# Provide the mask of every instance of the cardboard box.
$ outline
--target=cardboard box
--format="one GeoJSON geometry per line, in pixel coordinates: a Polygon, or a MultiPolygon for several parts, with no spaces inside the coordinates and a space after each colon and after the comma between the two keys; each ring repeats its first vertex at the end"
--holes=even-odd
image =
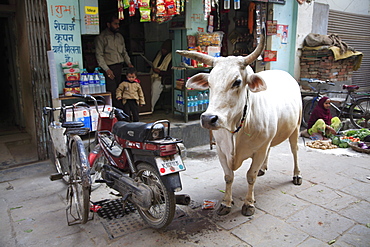
{"type": "MultiPolygon", "coordinates": [[[[86,128],[90,128],[91,131],[95,131],[97,130],[98,118],[98,114],[94,106],[90,106],[90,113],[88,108],[82,107],[78,107],[74,109],[75,117],[75,121],[80,121],[84,123],[84,127],[86,128]]],[[[98,106],[99,112],[102,114],[108,114],[112,110],[112,106],[106,105],[104,109],[104,113],[102,113],[103,108],[104,106],[100,105],[102,106],[98,106]]],[[[73,119],[73,113],[72,109],[68,109],[66,115],[67,122],[68,121],[72,121],[73,119]]]]}

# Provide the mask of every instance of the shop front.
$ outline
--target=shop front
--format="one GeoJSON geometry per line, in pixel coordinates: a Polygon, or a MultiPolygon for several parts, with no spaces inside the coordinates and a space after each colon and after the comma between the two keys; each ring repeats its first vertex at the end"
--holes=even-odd
{"type": "MultiPolygon", "coordinates": [[[[161,0],[133,1],[115,1],[90,0],[72,1],[48,0],[48,9],[50,36],[54,69],[51,69],[52,81],[52,96],[55,104],[62,103],[74,89],[66,86],[66,76],[61,65],[70,62],[78,63],[78,70],[86,69],[91,74],[98,65],[95,54],[95,39],[106,27],[106,20],[116,14],[120,19],[120,32],[124,37],[127,51],[133,65],[137,70],[139,79],[144,92],[146,105],[139,109],[141,114],[150,114],[156,110],[165,110],[169,112],[184,114],[179,108],[178,96],[185,98],[183,102],[187,100],[188,95],[180,94],[184,92],[176,91],[176,81],[183,80],[190,75],[199,72],[204,68],[209,71],[204,65],[188,63],[184,69],[184,60],[174,51],[181,49],[189,49],[218,56],[241,56],[250,54],[258,44],[263,25],[266,25],[267,35],[277,37],[282,47],[288,47],[289,41],[288,24],[280,24],[278,20],[274,20],[274,5],[285,6],[285,1],[270,0],[250,1],[245,0],[237,1],[202,1],[165,1],[161,0]],[[160,49],[163,42],[168,39],[172,40],[172,58],[171,65],[174,69],[171,77],[162,82],[162,92],[156,104],[152,107],[152,72],[151,65],[160,49]],[[190,68],[195,68],[194,72],[186,71],[190,68]],[[216,37],[217,41],[213,43],[212,38],[216,37]]],[[[278,49],[271,49],[271,37],[267,42],[266,50],[255,63],[251,65],[257,72],[269,68],[271,63],[277,63],[279,59],[278,49]]],[[[127,67],[122,70],[122,81],[125,77],[127,67]]],[[[78,85],[78,81],[74,84],[69,82],[69,85],[78,85]]]]}

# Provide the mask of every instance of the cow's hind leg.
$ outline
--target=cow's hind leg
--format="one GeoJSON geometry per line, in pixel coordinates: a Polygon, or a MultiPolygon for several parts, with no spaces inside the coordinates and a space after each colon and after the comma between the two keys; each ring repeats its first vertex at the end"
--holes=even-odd
{"type": "Polygon", "coordinates": [[[290,145],[291,151],[293,155],[294,163],[294,167],[293,184],[297,185],[301,185],[302,183],[302,175],[301,177],[298,161],[298,144],[299,132],[299,128],[298,126],[289,138],[290,145]]]}
{"type": "Polygon", "coordinates": [[[258,175],[256,176],[263,176],[266,172],[268,168],[268,164],[270,149],[269,147],[266,157],[262,166],[258,172],[258,175]]]}

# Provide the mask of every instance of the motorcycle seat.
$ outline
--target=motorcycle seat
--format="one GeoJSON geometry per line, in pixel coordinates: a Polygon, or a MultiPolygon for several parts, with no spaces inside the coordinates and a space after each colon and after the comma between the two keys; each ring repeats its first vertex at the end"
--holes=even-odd
{"type": "Polygon", "coordinates": [[[121,138],[124,139],[131,141],[142,142],[147,138],[147,129],[148,131],[152,127],[153,123],[136,122],[131,122],[119,121],[113,125],[112,133],[121,138]]]}

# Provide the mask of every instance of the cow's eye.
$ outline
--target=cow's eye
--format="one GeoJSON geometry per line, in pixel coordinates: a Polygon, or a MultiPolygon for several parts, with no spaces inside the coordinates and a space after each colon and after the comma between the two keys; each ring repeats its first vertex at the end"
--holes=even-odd
{"type": "Polygon", "coordinates": [[[238,80],[235,80],[232,86],[234,88],[235,87],[239,87],[240,86],[242,81],[240,79],[236,79],[238,80]]]}

